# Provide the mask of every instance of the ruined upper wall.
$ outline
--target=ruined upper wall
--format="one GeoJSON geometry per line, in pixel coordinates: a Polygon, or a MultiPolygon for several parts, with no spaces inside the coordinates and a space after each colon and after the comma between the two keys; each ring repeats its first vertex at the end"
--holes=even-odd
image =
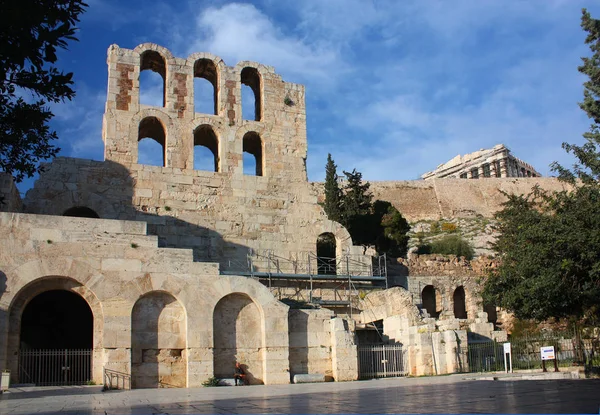
{"type": "Polygon", "coordinates": [[[528,194],[536,184],[543,189],[551,191],[557,191],[564,190],[566,185],[554,178],[489,178],[485,180],[444,179],[436,179],[425,181],[371,182],[371,190],[375,199],[386,200],[393,204],[408,221],[429,220],[437,220],[443,218],[467,218],[476,216],[491,217],[501,208],[506,199],[502,192],[510,194],[528,194]]]}
{"type": "Polygon", "coordinates": [[[240,62],[234,67],[226,66],[221,58],[208,53],[195,53],[185,58],[174,57],[168,49],[147,42],[131,50],[111,45],[108,51],[108,90],[102,134],[105,145],[105,159],[128,167],[138,162],[138,141],[145,137],[152,137],[164,147],[164,167],[190,170],[194,168],[194,144],[208,147],[215,156],[216,172],[236,176],[243,175],[243,151],[254,154],[261,171],[258,175],[296,181],[306,181],[306,131],[305,94],[303,85],[284,82],[272,67],[249,61],[240,62]],[[157,72],[163,79],[164,105],[160,107],[140,105],[140,73],[145,70],[157,72]],[[194,106],[194,78],[204,78],[214,87],[214,114],[196,113],[194,106]],[[255,120],[247,120],[242,118],[242,85],[250,86],[255,96],[255,120]]]}
{"type": "MultiPolygon", "coordinates": [[[[374,200],[382,200],[391,202],[402,214],[406,219],[412,222],[424,220],[438,220],[444,218],[471,218],[476,216],[491,217],[500,209],[502,204],[506,199],[502,192],[510,194],[527,194],[537,185],[546,190],[553,191],[565,190],[566,185],[555,178],[537,178],[487,178],[486,180],[442,179],[403,181],[378,181],[370,182],[370,188],[374,200]]],[[[312,183],[313,187],[318,194],[318,200],[323,202],[323,183],[312,183]]]]}
{"type": "Polygon", "coordinates": [[[20,195],[15,185],[13,178],[8,174],[0,172],[0,212],[4,211],[7,212],[17,212],[21,211],[22,207],[22,203],[20,195]]]}

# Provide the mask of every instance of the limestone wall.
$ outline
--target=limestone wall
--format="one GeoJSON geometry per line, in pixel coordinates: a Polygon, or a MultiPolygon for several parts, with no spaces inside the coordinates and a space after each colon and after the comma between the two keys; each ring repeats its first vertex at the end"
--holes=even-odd
{"type": "Polygon", "coordinates": [[[290,373],[292,377],[297,374],[322,374],[326,376],[333,377],[331,357],[331,332],[330,321],[334,316],[333,311],[325,309],[291,309],[289,313],[290,349],[290,373]]]}
{"type": "Polygon", "coordinates": [[[132,374],[135,386],[198,386],[209,377],[226,361],[233,367],[236,358],[244,359],[257,383],[289,383],[289,352],[287,306],[277,301],[263,285],[247,277],[219,276],[217,264],[193,262],[192,250],[157,248],[155,237],[145,235],[146,223],[138,222],[7,213],[0,213],[0,231],[5,237],[0,240],[0,366],[10,368],[14,377],[18,375],[16,358],[19,345],[21,315],[28,302],[37,295],[48,290],[68,290],[85,298],[93,314],[93,379],[101,383],[103,367],[132,374]]]}
{"type": "Polygon", "coordinates": [[[66,158],[58,158],[50,164],[26,196],[26,212],[60,216],[71,207],[84,206],[94,210],[101,218],[143,221],[148,222],[148,233],[158,236],[160,246],[165,247],[193,249],[195,260],[220,262],[223,270],[235,269],[236,263],[245,264],[249,249],[262,252],[272,249],[279,257],[290,258],[304,252],[315,252],[318,235],[327,231],[335,235],[339,256],[345,251],[362,254],[360,247],[354,247],[347,231],[340,225],[327,219],[307,183],[282,182],[270,177],[240,176],[234,180],[229,174],[158,167],[135,164],[128,167],[112,162],[103,162],[66,158]]]}

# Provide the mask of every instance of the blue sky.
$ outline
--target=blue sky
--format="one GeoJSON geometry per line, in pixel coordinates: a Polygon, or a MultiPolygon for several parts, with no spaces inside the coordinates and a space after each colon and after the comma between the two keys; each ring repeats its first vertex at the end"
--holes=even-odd
{"type": "MultiPolygon", "coordinates": [[[[52,107],[56,116],[52,123],[60,137],[61,155],[103,160],[101,128],[107,81],[106,50],[111,43],[130,49],[143,42],[155,42],[170,49],[177,56],[184,57],[193,52],[207,51],[220,56],[231,67],[243,59],[272,65],[285,80],[306,85],[309,181],[323,180],[327,153],[331,153],[340,171],[357,168],[367,180],[412,180],[457,155],[503,143],[518,157],[530,163],[544,175],[550,174],[548,165],[555,160],[570,166],[572,159],[561,149],[561,142],[582,143],[581,135],[591,124],[576,103],[581,100],[584,77],[577,72],[581,56],[589,54],[580,25],[581,7],[587,7],[594,17],[600,18],[600,3],[596,0],[267,0],[247,2],[214,1],[88,0],[89,8],[81,18],[79,39],[58,57],[61,68],[75,73],[77,97],[71,102],[52,107]]],[[[22,192],[31,186],[31,180],[20,185],[22,192]]]]}

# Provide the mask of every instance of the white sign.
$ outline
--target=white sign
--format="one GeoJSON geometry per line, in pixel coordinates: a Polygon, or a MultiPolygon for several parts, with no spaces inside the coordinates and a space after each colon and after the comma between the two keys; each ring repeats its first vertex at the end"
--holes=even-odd
{"type": "Polygon", "coordinates": [[[548,346],[544,347],[541,347],[541,359],[544,360],[553,360],[555,359],[555,355],[554,346],[548,346]]]}
{"type": "Polygon", "coordinates": [[[505,368],[505,372],[508,373],[510,368],[510,372],[512,373],[512,362],[511,343],[506,342],[508,343],[503,343],[504,359],[505,368]]]}

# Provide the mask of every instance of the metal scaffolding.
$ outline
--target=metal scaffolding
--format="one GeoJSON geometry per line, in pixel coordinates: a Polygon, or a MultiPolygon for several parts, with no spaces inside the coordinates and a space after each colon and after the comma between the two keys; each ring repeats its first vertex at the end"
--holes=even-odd
{"type": "Polygon", "coordinates": [[[388,288],[386,259],[385,255],[374,257],[366,255],[351,255],[345,253],[339,257],[333,258],[318,256],[313,252],[301,252],[292,254],[287,258],[277,255],[271,250],[259,252],[250,250],[244,260],[231,260],[221,266],[221,275],[237,275],[257,278],[264,281],[270,288],[274,280],[305,281],[310,284],[310,303],[329,307],[342,306],[351,307],[352,297],[359,295],[358,289],[375,289],[388,288]],[[324,300],[313,296],[313,283],[331,283],[335,298],[339,289],[343,289],[346,293],[346,300],[324,300]]]}

